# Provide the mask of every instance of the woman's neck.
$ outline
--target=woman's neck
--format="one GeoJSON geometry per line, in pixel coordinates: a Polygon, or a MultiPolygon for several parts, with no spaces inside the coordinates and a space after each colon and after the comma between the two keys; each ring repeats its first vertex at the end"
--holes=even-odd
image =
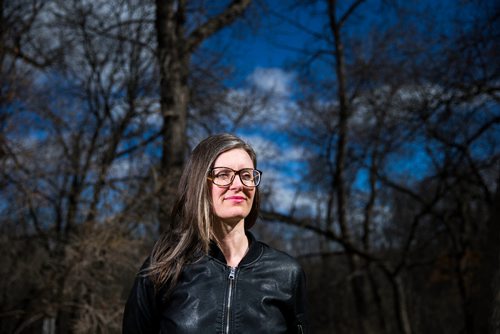
{"type": "Polygon", "coordinates": [[[226,260],[228,266],[237,267],[247,252],[249,247],[249,242],[246,236],[244,226],[244,220],[234,226],[229,226],[221,222],[214,231],[216,237],[220,248],[226,260]]]}

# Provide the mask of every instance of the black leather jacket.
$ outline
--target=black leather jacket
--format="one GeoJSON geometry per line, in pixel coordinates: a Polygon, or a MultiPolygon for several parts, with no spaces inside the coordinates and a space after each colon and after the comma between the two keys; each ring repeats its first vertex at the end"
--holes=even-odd
{"type": "Polygon", "coordinates": [[[309,333],[306,317],[305,292],[305,275],[299,264],[290,256],[256,240],[249,232],[250,249],[237,268],[228,267],[222,252],[213,243],[209,255],[203,256],[197,263],[187,265],[182,273],[178,283],[166,300],[162,300],[160,294],[156,294],[152,282],[147,278],[138,275],[126,305],[123,321],[123,333],[260,333],[309,333]]]}

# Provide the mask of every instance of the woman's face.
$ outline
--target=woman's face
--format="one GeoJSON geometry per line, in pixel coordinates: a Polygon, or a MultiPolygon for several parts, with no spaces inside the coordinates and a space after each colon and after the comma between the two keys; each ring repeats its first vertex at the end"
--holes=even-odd
{"type": "MultiPolygon", "coordinates": [[[[238,223],[243,221],[250,211],[252,207],[254,196],[256,191],[254,187],[248,187],[242,184],[238,175],[236,175],[232,183],[228,186],[217,186],[211,182],[211,194],[214,214],[224,222],[234,226],[238,223]]],[[[247,152],[242,149],[233,149],[219,155],[215,161],[213,168],[223,167],[227,167],[233,170],[238,171],[245,168],[254,168],[252,160],[247,152]]]]}

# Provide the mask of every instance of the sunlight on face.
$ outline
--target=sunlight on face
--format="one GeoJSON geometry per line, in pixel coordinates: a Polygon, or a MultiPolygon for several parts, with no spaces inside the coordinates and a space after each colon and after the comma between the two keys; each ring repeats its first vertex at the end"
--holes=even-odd
{"type": "MultiPolygon", "coordinates": [[[[223,187],[212,184],[211,189],[211,194],[214,213],[223,222],[234,226],[239,223],[243,223],[245,218],[249,213],[251,209],[255,193],[255,188],[244,186],[237,175],[230,185],[223,187]]],[[[214,164],[213,168],[226,167],[236,170],[240,170],[246,168],[254,168],[252,160],[246,151],[242,149],[233,149],[219,155],[214,164]]]]}

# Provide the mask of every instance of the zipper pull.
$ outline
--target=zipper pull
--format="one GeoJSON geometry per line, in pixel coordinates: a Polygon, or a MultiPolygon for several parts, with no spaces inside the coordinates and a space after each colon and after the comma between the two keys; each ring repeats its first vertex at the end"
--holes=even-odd
{"type": "Polygon", "coordinates": [[[229,277],[227,277],[231,280],[233,280],[235,277],[236,268],[234,267],[230,267],[229,277]]]}

